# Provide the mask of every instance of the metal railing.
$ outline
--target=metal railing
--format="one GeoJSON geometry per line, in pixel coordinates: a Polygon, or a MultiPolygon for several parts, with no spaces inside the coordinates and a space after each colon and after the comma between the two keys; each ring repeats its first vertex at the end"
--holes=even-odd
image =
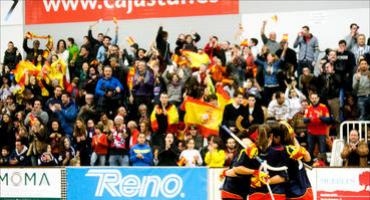
{"type": "Polygon", "coordinates": [[[332,167],[339,167],[343,166],[343,160],[341,157],[341,153],[346,143],[349,143],[349,135],[351,130],[357,130],[359,134],[359,139],[364,141],[367,142],[369,138],[368,133],[369,135],[370,127],[370,121],[345,121],[341,123],[340,128],[340,134],[339,139],[334,140],[331,154],[330,165],[332,167]]]}
{"type": "Polygon", "coordinates": [[[345,121],[341,123],[340,128],[340,139],[344,140],[344,134],[347,134],[345,135],[347,143],[349,142],[349,134],[352,129],[358,130],[360,140],[364,139],[367,143],[368,139],[368,133],[370,130],[370,121],[345,121]]]}

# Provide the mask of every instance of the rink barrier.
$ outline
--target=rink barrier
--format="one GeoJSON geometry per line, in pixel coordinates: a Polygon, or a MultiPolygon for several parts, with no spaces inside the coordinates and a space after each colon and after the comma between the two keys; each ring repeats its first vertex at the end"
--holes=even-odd
{"type": "MultiPolygon", "coordinates": [[[[103,199],[174,199],[185,200],[189,199],[206,200],[219,200],[221,195],[219,190],[222,185],[219,175],[223,169],[219,168],[182,168],[160,167],[144,167],[140,168],[134,167],[69,167],[65,168],[0,168],[0,199],[103,199]]],[[[370,168],[315,168],[312,170],[306,170],[311,183],[315,198],[318,200],[325,200],[329,199],[336,200],[366,200],[370,199],[370,168]]]]}

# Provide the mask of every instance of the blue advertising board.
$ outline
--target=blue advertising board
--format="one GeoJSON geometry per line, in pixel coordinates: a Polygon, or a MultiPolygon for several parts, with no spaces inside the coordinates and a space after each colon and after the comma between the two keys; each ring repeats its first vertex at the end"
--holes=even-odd
{"type": "Polygon", "coordinates": [[[207,168],[158,168],[150,167],[136,168],[132,167],[122,168],[75,168],[71,167],[66,169],[67,177],[67,199],[137,199],[144,200],[161,199],[200,200],[207,200],[207,168]]]}

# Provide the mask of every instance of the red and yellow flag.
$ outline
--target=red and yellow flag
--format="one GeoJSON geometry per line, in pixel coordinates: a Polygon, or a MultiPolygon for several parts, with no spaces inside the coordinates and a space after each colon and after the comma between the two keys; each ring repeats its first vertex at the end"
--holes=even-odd
{"type": "Polygon", "coordinates": [[[219,106],[222,110],[223,111],[225,106],[228,104],[232,103],[232,99],[229,95],[224,89],[222,84],[218,84],[217,86],[216,84],[216,95],[218,99],[218,104],[219,106]]]}
{"type": "Polygon", "coordinates": [[[205,102],[189,97],[187,97],[183,103],[183,107],[186,113],[184,117],[184,120],[185,124],[190,125],[198,125],[200,132],[203,136],[203,137],[207,137],[209,135],[218,135],[219,129],[219,127],[222,121],[223,113],[221,108],[215,106],[205,102]]]}
{"type": "Polygon", "coordinates": [[[204,65],[208,66],[211,62],[210,58],[209,58],[208,54],[204,53],[205,52],[197,53],[190,51],[184,50],[183,52],[182,50],[182,55],[185,56],[188,61],[189,61],[191,69],[192,68],[198,68],[202,65],[204,65]]]}
{"type": "Polygon", "coordinates": [[[130,67],[128,73],[127,78],[126,82],[127,80],[127,83],[129,90],[132,90],[133,86],[133,81],[136,71],[135,67],[130,67]]]}
{"type": "MultiPolygon", "coordinates": [[[[175,126],[178,124],[179,120],[179,117],[178,112],[176,106],[172,105],[170,105],[166,110],[167,114],[167,118],[168,130],[176,131],[175,128],[176,130],[175,126]]],[[[152,128],[154,132],[158,131],[158,122],[156,116],[156,114],[161,114],[163,113],[163,109],[158,105],[156,105],[153,110],[150,117],[151,125],[152,128]]]]}

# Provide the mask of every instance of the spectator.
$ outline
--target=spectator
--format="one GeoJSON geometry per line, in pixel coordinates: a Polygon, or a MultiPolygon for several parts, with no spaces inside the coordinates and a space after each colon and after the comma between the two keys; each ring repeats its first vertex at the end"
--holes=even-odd
{"type": "Polygon", "coordinates": [[[22,57],[20,53],[17,48],[18,47],[15,47],[13,42],[11,41],[8,42],[8,47],[5,52],[4,54],[3,65],[3,70],[2,74],[8,74],[11,70],[15,69],[16,65],[22,60],[22,57]]]}
{"type": "Polygon", "coordinates": [[[54,104],[51,108],[51,112],[55,113],[61,124],[61,126],[68,137],[72,137],[73,129],[73,123],[74,123],[77,116],[77,107],[75,103],[70,98],[70,94],[65,92],[64,92],[61,97],[62,104],[54,104]]]}
{"type": "Polygon", "coordinates": [[[358,104],[357,105],[360,112],[360,115],[359,120],[364,120],[368,119],[369,111],[368,106],[369,108],[370,102],[370,74],[368,65],[369,66],[366,60],[360,60],[358,69],[356,73],[353,77],[353,88],[354,92],[356,95],[358,100],[358,104]]]}
{"type": "Polygon", "coordinates": [[[42,55],[43,51],[42,49],[39,49],[40,45],[40,41],[38,40],[34,40],[33,43],[33,48],[29,48],[27,44],[29,37],[28,39],[27,33],[23,41],[23,48],[27,55],[26,56],[26,60],[36,63],[36,61],[39,55],[42,55]]]}
{"type": "Polygon", "coordinates": [[[370,52],[370,46],[366,45],[366,38],[364,34],[359,34],[357,37],[357,44],[353,46],[351,50],[352,52],[355,56],[356,63],[360,64],[358,63],[365,54],[370,52]]]}
{"type": "Polygon", "coordinates": [[[167,132],[171,132],[176,130],[176,126],[178,122],[179,118],[178,112],[176,107],[168,102],[169,98],[167,94],[166,93],[162,93],[160,99],[160,104],[155,106],[151,115],[151,123],[153,131],[157,133],[161,137],[167,132]]]}
{"type": "Polygon", "coordinates": [[[358,108],[356,100],[354,96],[350,94],[348,94],[345,99],[345,101],[343,109],[343,116],[344,120],[353,121],[357,120],[358,119],[360,115],[359,114],[359,108],[358,108]]]}
{"type": "Polygon", "coordinates": [[[134,105],[133,110],[137,110],[138,106],[141,104],[150,105],[151,100],[153,93],[154,79],[153,75],[147,68],[145,61],[139,61],[137,65],[137,69],[133,78],[133,85],[132,92],[134,99],[134,105]]]}
{"type": "Polygon", "coordinates": [[[303,70],[303,75],[302,73],[299,77],[298,85],[299,83],[299,88],[305,96],[308,96],[308,92],[311,87],[316,83],[316,78],[308,67],[304,67],[303,70]]]}
{"type": "Polygon", "coordinates": [[[134,121],[129,121],[127,125],[127,127],[130,133],[130,140],[129,145],[131,149],[134,145],[138,144],[137,143],[137,139],[140,132],[138,129],[137,123],[134,121]]]}
{"type": "Polygon", "coordinates": [[[138,114],[139,112],[138,117],[138,123],[140,123],[144,121],[150,121],[150,116],[148,111],[148,107],[144,104],[140,104],[138,110],[138,114]]]}
{"type": "Polygon", "coordinates": [[[259,102],[262,98],[260,93],[261,91],[261,89],[257,82],[253,79],[251,78],[247,78],[247,79],[243,87],[244,89],[245,87],[245,93],[247,96],[251,95],[255,96],[256,100],[259,100],[259,102]]]}
{"type": "Polygon", "coordinates": [[[34,119],[38,117],[39,117],[42,123],[43,124],[47,124],[49,119],[49,118],[48,114],[44,111],[42,109],[42,105],[41,100],[35,100],[34,103],[34,105],[31,112],[27,114],[26,118],[25,119],[24,123],[26,126],[31,125],[31,127],[34,122],[34,119]]]}
{"type": "Polygon", "coordinates": [[[80,48],[79,54],[76,59],[75,64],[70,65],[69,71],[70,73],[70,78],[79,77],[81,72],[83,63],[87,63],[90,64],[93,60],[93,58],[90,51],[87,46],[83,45],[80,48]]]}
{"type": "Polygon", "coordinates": [[[310,94],[310,100],[312,104],[313,105],[309,105],[306,111],[304,121],[307,125],[307,129],[308,133],[307,137],[308,147],[309,152],[312,158],[313,156],[314,158],[313,153],[316,143],[318,140],[319,148],[319,152],[322,153],[326,153],[326,137],[328,134],[328,126],[327,124],[331,121],[328,109],[324,104],[319,103],[320,98],[319,97],[317,93],[314,92],[310,94]]]}
{"type": "Polygon", "coordinates": [[[153,154],[151,149],[150,146],[145,143],[146,141],[146,139],[145,134],[141,133],[139,133],[137,137],[137,141],[138,143],[131,148],[130,151],[129,156],[130,154],[130,161],[133,167],[134,166],[152,166],[153,164],[153,154]]]}
{"type": "Polygon", "coordinates": [[[261,30],[261,37],[263,42],[270,50],[270,52],[275,54],[278,49],[279,49],[279,45],[277,41],[276,43],[276,33],[274,32],[270,32],[269,37],[268,39],[265,34],[265,29],[267,22],[268,21],[263,21],[263,24],[261,30]]]}
{"type": "Polygon", "coordinates": [[[46,149],[48,144],[47,143],[48,138],[47,135],[47,131],[46,127],[42,124],[42,122],[40,118],[37,117],[33,119],[33,123],[30,127],[29,136],[29,148],[27,154],[31,159],[32,165],[33,166],[37,166],[37,160],[46,149]]]}
{"type": "Polygon", "coordinates": [[[223,51],[221,47],[218,43],[218,37],[216,36],[211,36],[209,40],[209,41],[204,48],[204,52],[209,55],[209,56],[211,60],[215,57],[219,58],[221,60],[222,66],[225,66],[226,64],[226,58],[224,50],[223,51]]]}
{"type": "Polygon", "coordinates": [[[113,131],[108,135],[108,139],[110,143],[109,154],[109,166],[128,166],[129,164],[128,147],[128,139],[129,135],[128,135],[126,127],[124,123],[124,119],[121,115],[117,115],[114,120],[115,125],[113,131]]]}
{"type": "Polygon", "coordinates": [[[96,166],[96,164],[99,166],[105,166],[106,158],[106,157],[108,153],[108,142],[107,138],[106,133],[102,132],[104,131],[104,127],[103,124],[99,123],[96,127],[95,130],[95,134],[92,139],[92,146],[93,152],[91,156],[91,160],[90,165],[92,166],[96,166]]]}
{"type": "Polygon", "coordinates": [[[347,45],[346,49],[349,50],[351,50],[357,43],[357,38],[359,34],[358,31],[359,27],[360,28],[356,23],[352,23],[350,26],[350,34],[345,37],[345,41],[347,45]]]}
{"type": "Polygon", "coordinates": [[[57,160],[53,155],[51,152],[51,147],[52,146],[48,145],[45,152],[43,153],[42,154],[39,158],[37,162],[38,162],[38,166],[56,166],[58,165],[58,161],[57,160]]]}
{"type": "Polygon", "coordinates": [[[336,60],[337,63],[334,65],[335,69],[336,72],[340,73],[341,77],[342,87],[343,88],[347,91],[352,91],[352,79],[356,65],[356,62],[354,54],[351,51],[347,50],[347,45],[345,40],[340,40],[338,44],[339,46],[337,51],[336,60]]]}
{"type": "Polygon", "coordinates": [[[285,96],[282,92],[278,92],[276,93],[275,94],[275,99],[274,99],[269,103],[268,108],[268,117],[270,118],[274,118],[275,120],[282,121],[286,121],[289,119],[291,119],[291,114],[290,116],[291,110],[289,103],[285,98],[285,96]]]}
{"type": "Polygon", "coordinates": [[[338,123],[340,122],[339,116],[340,108],[339,96],[340,94],[340,75],[335,72],[333,64],[329,62],[328,62],[324,64],[325,68],[324,72],[318,77],[318,83],[317,88],[320,88],[320,96],[324,101],[325,103],[327,100],[328,106],[329,104],[330,111],[333,115],[335,121],[338,123]]]}
{"type": "Polygon", "coordinates": [[[160,26],[156,37],[156,46],[158,50],[160,58],[160,63],[161,61],[160,68],[161,70],[159,71],[163,72],[165,68],[166,65],[170,63],[171,54],[170,45],[168,42],[168,32],[164,31],[162,26],[160,26]]]}
{"type": "Polygon", "coordinates": [[[249,95],[247,101],[248,99],[248,102],[246,106],[246,116],[245,123],[246,123],[245,127],[248,128],[253,125],[257,124],[261,124],[263,123],[265,118],[264,113],[261,106],[257,102],[256,97],[253,95],[249,95]]]}
{"type": "Polygon", "coordinates": [[[296,134],[296,137],[300,145],[306,148],[307,148],[307,123],[306,125],[304,121],[305,113],[306,109],[307,111],[308,103],[306,99],[305,99],[301,101],[301,103],[300,110],[294,115],[290,123],[296,134]]]}
{"type": "Polygon", "coordinates": [[[1,147],[0,163],[0,166],[9,166],[10,154],[10,147],[8,146],[5,146],[1,147]]]}
{"type": "Polygon", "coordinates": [[[85,124],[83,120],[77,117],[73,132],[73,135],[76,146],[76,150],[79,156],[80,160],[80,165],[83,166],[88,166],[90,163],[90,157],[87,143],[91,141],[88,140],[87,130],[85,124]]]}
{"type": "Polygon", "coordinates": [[[51,146],[51,153],[52,153],[54,157],[59,158],[60,153],[61,154],[63,147],[63,141],[62,141],[64,134],[63,134],[58,120],[55,119],[51,121],[51,125],[49,139],[49,143],[51,146]]]}
{"type": "MultiPolygon", "coordinates": [[[[228,127],[231,131],[236,132],[237,132],[235,120],[240,116],[241,116],[245,119],[249,119],[247,117],[246,109],[244,105],[242,105],[243,97],[242,93],[238,92],[234,94],[234,98],[233,102],[225,106],[224,113],[223,111],[222,125],[224,125],[228,127]]],[[[224,141],[225,141],[230,137],[228,133],[226,133],[223,131],[221,131],[221,136],[223,140],[224,141]]]]}
{"type": "Polygon", "coordinates": [[[68,60],[67,62],[69,66],[72,65],[74,65],[77,59],[78,55],[79,49],[76,43],[75,42],[74,38],[70,37],[67,40],[67,50],[69,53],[68,60]]]}
{"type": "Polygon", "coordinates": [[[30,158],[27,155],[28,148],[25,145],[25,141],[23,140],[19,140],[15,142],[15,148],[11,154],[9,159],[9,164],[12,166],[30,166],[31,162],[30,158]]]}
{"type": "Polygon", "coordinates": [[[115,37],[112,42],[112,38],[108,36],[103,36],[103,39],[102,44],[99,48],[97,52],[97,54],[96,58],[99,62],[100,64],[104,64],[105,60],[107,59],[107,55],[108,49],[111,44],[116,45],[118,41],[118,26],[116,26],[115,29],[115,37]]]}
{"type": "Polygon", "coordinates": [[[223,149],[222,145],[222,141],[221,138],[217,137],[214,137],[212,145],[211,145],[208,146],[208,151],[206,154],[205,158],[205,162],[209,168],[219,168],[223,167],[226,159],[225,152],[223,149]]]}
{"type": "Polygon", "coordinates": [[[192,167],[201,166],[203,162],[202,158],[199,151],[195,149],[194,150],[195,144],[193,139],[189,139],[186,143],[186,148],[185,150],[181,152],[179,159],[179,164],[180,166],[184,165],[188,167],[192,167]]]}
{"type": "Polygon", "coordinates": [[[89,119],[95,118],[96,110],[96,108],[94,102],[94,95],[92,94],[86,94],[85,97],[85,104],[81,107],[77,116],[77,118],[81,118],[83,121],[87,121],[89,119]]]}
{"type": "Polygon", "coordinates": [[[285,91],[285,98],[288,102],[290,110],[290,114],[289,112],[290,117],[288,118],[292,119],[294,115],[301,110],[301,102],[306,99],[306,98],[303,93],[296,88],[297,81],[292,81],[292,83],[288,85],[287,89],[285,91]]]}
{"type": "Polygon", "coordinates": [[[198,129],[195,125],[191,125],[189,128],[189,132],[187,136],[186,137],[187,141],[189,139],[193,139],[194,141],[194,145],[195,143],[194,149],[198,149],[199,150],[203,147],[204,139],[202,135],[200,134],[198,129]]]}
{"type": "Polygon", "coordinates": [[[175,142],[175,138],[174,134],[170,133],[167,133],[163,144],[159,150],[157,150],[157,157],[156,155],[158,162],[157,166],[177,166],[177,162],[179,157],[179,152],[176,146],[175,142]]]}
{"type": "Polygon", "coordinates": [[[318,57],[319,50],[319,46],[318,39],[310,33],[310,28],[307,26],[303,26],[301,32],[299,32],[297,37],[294,43],[294,48],[295,48],[299,47],[298,64],[297,72],[299,77],[302,73],[302,69],[307,66],[312,72],[313,70],[318,57]]]}
{"type": "Polygon", "coordinates": [[[71,161],[75,156],[75,149],[71,146],[71,142],[69,138],[70,137],[64,137],[63,140],[63,148],[61,152],[61,154],[58,159],[62,166],[69,166],[71,161]]]}
{"type": "Polygon", "coordinates": [[[224,166],[226,167],[230,166],[235,157],[238,155],[237,146],[236,142],[234,138],[228,138],[226,144],[225,152],[226,156],[224,166]]]}
{"type": "MultiPolygon", "coordinates": [[[[286,55],[285,55],[282,69],[289,71],[291,71],[295,72],[297,68],[297,57],[296,52],[292,49],[288,47],[286,51],[286,55]]],[[[281,58],[282,53],[287,42],[286,40],[281,40],[280,43],[280,48],[276,51],[276,55],[280,58],[281,58]]]]}
{"type": "Polygon", "coordinates": [[[359,132],[356,130],[351,130],[349,137],[349,143],[345,145],[345,146],[341,154],[342,159],[344,159],[344,166],[347,167],[361,167],[366,168],[368,165],[367,160],[367,156],[369,152],[368,146],[365,141],[359,139],[359,132]]]}
{"type": "Polygon", "coordinates": [[[16,140],[14,132],[15,132],[15,128],[14,130],[13,125],[11,118],[9,114],[3,114],[2,117],[0,125],[0,147],[7,146],[11,148],[12,149],[14,149],[15,140],[16,140]]]}
{"type": "Polygon", "coordinates": [[[284,50],[281,55],[280,60],[275,54],[269,53],[265,62],[260,59],[258,59],[254,62],[263,70],[264,82],[264,87],[265,105],[267,105],[269,101],[270,101],[273,94],[274,93],[278,91],[279,85],[277,77],[278,71],[280,70],[282,59],[283,61],[288,47],[288,46],[287,43],[284,47],[284,50]]]}
{"type": "Polygon", "coordinates": [[[98,97],[97,112],[101,112],[103,111],[107,112],[111,116],[112,116],[114,111],[115,111],[114,107],[117,105],[120,105],[120,99],[122,98],[123,88],[122,84],[119,81],[119,80],[114,77],[112,77],[112,68],[109,66],[105,66],[104,69],[104,77],[100,78],[96,86],[95,93],[98,97]]]}

